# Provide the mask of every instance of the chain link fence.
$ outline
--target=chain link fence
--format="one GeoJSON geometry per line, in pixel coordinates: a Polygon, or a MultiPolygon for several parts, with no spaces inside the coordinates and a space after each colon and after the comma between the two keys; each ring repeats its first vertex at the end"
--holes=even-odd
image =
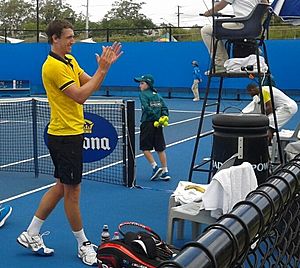
{"type": "MultiPolygon", "coordinates": [[[[180,27],[166,26],[168,27],[144,28],[128,28],[106,29],[75,29],[74,32],[77,40],[83,42],[112,42],[116,41],[125,42],[182,42],[201,41],[200,26],[186,27],[180,27]]],[[[28,43],[37,42],[47,42],[47,36],[42,30],[18,30],[20,29],[12,30],[0,29],[0,43],[17,43],[24,42],[28,43]]],[[[273,26],[270,26],[268,34],[268,39],[296,39],[300,38],[300,26],[282,25],[277,25],[273,26]]]]}

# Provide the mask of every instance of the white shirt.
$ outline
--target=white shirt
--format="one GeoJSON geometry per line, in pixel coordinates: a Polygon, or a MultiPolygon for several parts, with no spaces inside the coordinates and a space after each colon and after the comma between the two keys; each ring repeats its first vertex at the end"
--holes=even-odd
{"type": "Polygon", "coordinates": [[[235,16],[238,17],[245,17],[251,13],[251,12],[258,3],[262,3],[261,2],[260,0],[224,0],[227,2],[232,5],[233,11],[235,16]]]}
{"type": "MultiPolygon", "coordinates": [[[[282,107],[284,107],[289,111],[294,112],[298,107],[296,102],[281,91],[275,87],[273,86],[272,88],[274,100],[274,105],[276,110],[282,107]]],[[[264,98],[264,102],[271,100],[270,99],[269,86],[263,86],[262,89],[264,98]]]]}

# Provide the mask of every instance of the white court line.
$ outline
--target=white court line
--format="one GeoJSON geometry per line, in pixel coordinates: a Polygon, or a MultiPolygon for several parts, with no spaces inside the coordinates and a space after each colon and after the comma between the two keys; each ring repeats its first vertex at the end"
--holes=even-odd
{"type": "Polygon", "coordinates": [[[0,200],[0,204],[4,203],[20,198],[36,192],[41,191],[45,189],[49,188],[55,185],[57,183],[53,183],[48,185],[29,191],[15,196],[2,200],[0,200]]]}
{"type": "MultiPolygon", "coordinates": [[[[198,117],[192,117],[194,118],[187,119],[172,123],[169,124],[168,127],[184,123],[192,121],[199,119],[200,119],[200,116],[196,116],[198,117]]],[[[210,113],[203,116],[205,117],[208,117],[213,115],[217,113],[215,112],[210,113]]],[[[140,133],[140,131],[136,131],[135,134],[136,135],[140,133]]]]}
{"type": "MultiPolygon", "coordinates": [[[[33,161],[34,161],[34,158],[30,158],[30,159],[23,160],[16,162],[0,166],[0,168],[3,168],[19,164],[28,162],[33,161]]],[[[50,156],[50,154],[46,154],[46,155],[39,156],[38,159],[45,158],[50,156]]]]}
{"type": "MultiPolygon", "coordinates": [[[[55,183],[54,183],[47,185],[18,195],[2,200],[0,200],[0,204],[8,202],[25,196],[44,190],[51,187],[55,185],[55,183]]],[[[195,139],[197,135],[195,135],[178,141],[170,144],[166,145],[167,148],[172,147],[179,144],[195,139]]],[[[100,168],[83,173],[83,176],[87,175],[106,168],[111,167],[118,164],[122,163],[122,161],[118,161],[118,162],[113,163],[100,168]]],[[[200,118],[200,116],[196,117],[180,121],[170,124],[169,126],[174,125],[181,124],[179,123],[184,123],[195,120],[200,118]]],[[[141,157],[143,156],[142,152],[141,154],[135,156],[136,159],[141,157]]],[[[216,113],[212,113],[204,116],[205,117],[211,116],[216,113]]],[[[141,132],[137,131],[139,132],[135,132],[135,134],[139,134],[141,132]]],[[[154,151],[153,149],[152,152],[154,151]]]]}

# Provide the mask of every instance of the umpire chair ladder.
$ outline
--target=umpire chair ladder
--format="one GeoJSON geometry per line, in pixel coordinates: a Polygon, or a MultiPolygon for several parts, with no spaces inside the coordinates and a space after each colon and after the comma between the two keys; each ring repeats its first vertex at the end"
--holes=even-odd
{"type": "MultiPolygon", "coordinates": [[[[266,46],[264,41],[266,33],[271,17],[273,13],[268,4],[258,4],[254,10],[245,18],[229,18],[215,20],[213,15],[213,34],[214,38],[213,47],[213,53],[203,102],[196,138],[190,167],[188,180],[192,182],[193,172],[208,172],[208,182],[210,181],[212,173],[212,149],[211,151],[210,158],[203,160],[198,164],[196,162],[201,139],[214,134],[214,129],[202,133],[206,108],[213,106],[216,107],[216,114],[220,113],[220,107],[222,96],[223,83],[225,78],[248,78],[257,79],[259,89],[261,113],[265,115],[265,110],[262,92],[262,79],[263,75],[268,81],[273,112],[275,128],[276,137],[279,155],[280,164],[283,164],[283,159],[276,115],[274,109],[274,100],[271,75],[266,46]],[[255,50],[258,72],[256,73],[249,73],[245,67],[245,73],[228,73],[224,72],[220,73],[215,73],[215,61],[217,44],[225,39],[228,39],[228,43],[231,44],[235,40],[240,39],[255,40],[255,50]],[[208,103],[211,83],[213,77],[219,78],[219,85],[216,102],[208,103]],[[231,31],[227,29],[223,32],[220,28],[224,22],[235,22],[244,23],[245,27],[244,26],[245,31],[231,31]],[[268,69],[268,71],[264,74],[261,73],[261,68],[259,59],[260,53],[260,49],[261,47],[268,69]],[[268,13],[263,25],[261,23],[266,12],[268,13]],[[259,22],[258,28],[254,29],[253,23],[257,24],[259,22]],[[209,164],[209,169],[203,167],[209,164]]],[[[230,52],[230,46],[229,47],[228,52],[230,52]]]]}

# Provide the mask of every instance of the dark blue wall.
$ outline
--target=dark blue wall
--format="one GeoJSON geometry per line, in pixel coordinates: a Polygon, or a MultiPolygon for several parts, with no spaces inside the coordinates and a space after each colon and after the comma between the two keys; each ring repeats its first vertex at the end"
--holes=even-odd
{"type": "MultiPolygon", "coordinates": [[[[192,70],[191,61],[196,60],[200,63],[200,67],[203,72],[208,69],[208,54],[202,42],[173,42],[169,43],[144,42],[140,43],[123,43],[124,54],[116,64],[114,64],[105,80],[103,86],[114,87],[136,87],[137,85],[133,81],[133,77],[146,73],[152,73],[155,78],[155,83],[156,87],[178,88],[189,88],[192,81],[192,70]]],[[[32,94],[44,93],[41,78],[41,67],[47,55],[50,48],[48,44],[33,44],[26,43],[22,44],[0,44],[0,54],[1,58],[0,65],[1,71],[0,80],[19,79],[29,79],[31,82],[32,94]]],[[[267,42],[267,45],[271,71],[275,77],[278,87],[287,90],[299,89],[299,70],[298,61],[300,57],[300,40],[272,40],[267,42]]],[[[73,46],[73,53],[86,72],[92,75],[96,67],[95,53],[101,54],[101,48],[103,44],[90,44],[78,43],[73,46]]],[[[224,88],[243,88],[247,83],[252,82],[248,79],[226,79],[224,88]]],[[[213,80],[212,87],[217,87],[217,82],[213,80]]],[[[203,88],[207,79],[204,76],[203,88]]]]}

